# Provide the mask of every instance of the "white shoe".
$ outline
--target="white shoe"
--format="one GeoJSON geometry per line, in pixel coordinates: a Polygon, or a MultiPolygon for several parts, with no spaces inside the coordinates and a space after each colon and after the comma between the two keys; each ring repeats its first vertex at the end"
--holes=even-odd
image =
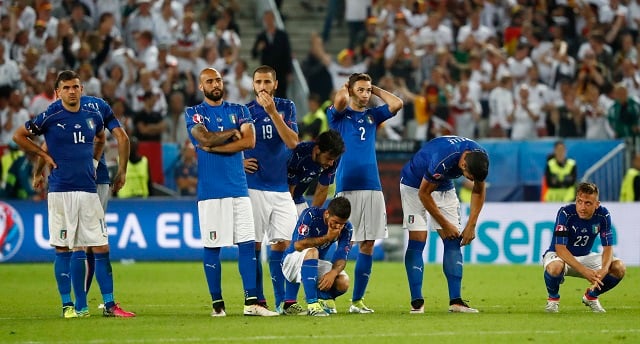
{"type": "Polygon", "coordinates": [[[222,309],[219,311],[213,310],[211,314],[212,317],[225,317],[226,315],[226,313],[224,309],[222,309]]]}
{"type": "Polygon", "coordinates": [[[265,316],[263,317],[277,316],[280,314],[279,313],[271,311],[266,308],[256,304],[252,305],[245,305],[244,308],[244,315],[247,316],[265,316]]]}
{"type": "Polygon", "coordinates": [[[590,307],[592,311],[592,312],[603,313],[607,311],[600,305],[599,299],[589,300],[585,294],[582,298],[582,303],[586,306],[590,307]]]}
{"type": "Polygon", "coordinates": [[[558,313],[559,311],[559,299],[548,298],[547,303],[545,307],[545,311],[551,313],[558,313]]]}
{"type": "Polygon", "coordinates": [[[363,302],[363,300],[360,300],[356,302],[352,302],[352,303],[349,309],[349,313],[354,313],[365,314],[374,313],[374,310],[367,307],[363,302]]]}
{"type": "Polygon", "coordinates": [[[412,307],[411,311],[410,309],[410,314],[423,314],[424,312],[424,305],[423,305],[418,308],[414,308],[412,307]]]}
{"type": "Polygon", "coordinates": [[[462,304],[456,304],[450,305],[449,310],[449,312],[460,313],[479,313],[479,311],[480,310],[469,307],[464,301],[462,304]]]}

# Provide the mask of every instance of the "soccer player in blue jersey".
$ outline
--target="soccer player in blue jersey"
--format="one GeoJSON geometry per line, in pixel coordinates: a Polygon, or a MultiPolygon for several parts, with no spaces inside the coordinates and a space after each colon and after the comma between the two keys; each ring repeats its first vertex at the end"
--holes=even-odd
{"type": "Polygon", "coordinates": [[[307,304],[307,314],[311,316],[328,316],[333,306],[327,307],[326,300],[333,300],[347,291],[349,286],[349,279],[344,270],[351,246],[352,226],[348,220],[351,212],[350,202],[345,197],[337,197],[330,202],[327,208],[312,207],[303,211],[295,227],[290,245],[285,252],[282,268],[284,275],[288,281],[303,285],[307,304]],[[331,261],[326,261],[326,256],[329,249],[334,242],[338,244],[331,261]]]}
{"type": "Polygon", "coordinates": [[[256,239],[255,254],[257,261],[257,289],[258,301],[263,307],[267,306],[263,290],[262,273],[262,265],[260,259],[262,242],[265,236],[271,245],[268,260],[275,299],[276,310],[282,314],[285,289],[285,282],[281,266],[283,252],[287,248],[289,238],[297,220],[296,208],[288,189],[287,178],[287,160],[298,142],[295,104],[291,100],[273,97],[278,85],[275,71],[272,67],[264,65],[255,69],[253,75],[253,86],[256,99],[246,104],[255,125],[256,133],[255,148],[246,150],[244,154],[244,164],[253,212],[256,239]]]}
{"type": "Polygon", "coordinates": [[[389,92],[372,85],[370,76],[363,73],[353,73],[343,87],[336,92],[333,105],[328,109],[327,114],[330,128],[338,131],[344,139],[346,149],[337,168],[336,179],[336,195],[346,197],[354,210],[350,220],[354,228],[353,241],[359,243],[359,254],[357,258],[354,273],[354,285],[351,305],[349,311],[353,313],[374,313],[371,309],[364,304],[363,299],[372,269],[372,257],[375,240],[387,237],[386,209],[380,181],[375,150],[376,134],[379,125],[396,114],[403,106],[402,100],[389,92]],[[384,105],[371,108],[367,107],[373,94],[383,101],[384,105]]]}
{"type": "Polygon", "coordinates": [[[85,269],[86,259],[85,247],[91,247],[96,256],[96,277],[104,300],[105,316],[134,317],[134,313],[124,311],[115,303],[113,293],[113,279],[109,254],[108,237],[104,220],[104,212],[97,193],[96,182],[96,163],[103,151],[105,139],[103,115],[96,109],[81,106],[82,86],[78,75],[72,71],[64,71],[59,74],[55,83],[56,96],[61,99],[61,107],[46,111],[29,121],[14,134],[14,140],[25,150],[39,155],[51,170],[49,177],[48,203],[50,244],[56,248],[56,258],[54,262],[55,274],[63,304],[63,314],[64,318],[89,317],[85,285],[86,273],[85,269]],[[30,135],[43,135],[49,151],[44,150],[30,139],[30,135]],[[75,295],[75,308],[71,298],[71,286],[75,295]],[[64,280],[70,278],[71,284],[64,280]]]}
{"type": "Polygon", "coordinates": [[[583,182],[578,185],[576,193],[575,203],[561,207],[557,215],[553,235],[550,246],[543,256],[544,278],[548,294],[545,310],[553,313],[558,312],[560,299],[559,288],[564,281],[565,276],[581,277],[587,279],[591,284],[582,297],[582,303],[594,312],[605,312],[599,301],[599,296],[615,287],[625,275],[625,264],[613,255],[613,234],[611,226],[611,217],[609,211],[600,205],[598,198],[598,187],[592,183],[583,182]],[[592,252],[593,245],[598,236],[603,248],[601,253],[592,252]]]}
{"type": "Polygon", "coordinates": [[[246,175],[244,171],[242,151],[255,147],[255,132],[252,119],[246,106],[223,101],[224,89],[223,81],[219,72],[211,67],[201,70],[199,77],[199,88],[203,93],[205,98],[202,103],[185,110],[186,127],[191,141],[196,149],[198,164],[198,177],[197,193],[199,221],[201,236],[204,246],[203,266],[211,297],[213,310],[211,316],[218,317],[227,315],[222,297],[220,251],[221,247],[238,245],[239,253],[239,269],[244,289],[245,304],[244,315],[253,316],[277,316],[278,314],[258,305],[256,286],[255,234],[252,209],[249,197],[246,175]]]}
{"type": "Polygon", "coordinates": [[[333,130],[329,130],[322,133],[313,141],[301,142],[294,150],[287,164],[287,170],[289,189],[297,209],[298,217],[308,205],[303,195],[313,182],[317,182],[311,206],[322,207],[327,199],[330,184],[334,181],[338,160],[344,151],[345,147],[344,142],[339,132],[333,130]]]}
{"type": "Polygon", "coordinates": [[[485,199],[485,180],[488,174],[489,159],[486,150],[474,141],[467,138],[455,136],[442,136],[427,142],[402,169],[400,186],[403,214],[403,227],[409,230],[409,238],[405,256],[405,264],[411,296],[411,314],[424,313],[424,299],[422,295],[423,273],[424,264],[422,255],[427,237],[427,217],[430,217],[431,228],[437,231],[443,242],[444,247],[443,262],[443,271],[448,282],[450,312],[477,313],[477,309],[469,307],[461,297],[461,285],[463,273],[463,260],[461,247],[470,243],[475,237],[477,220],[485,199]],[[473,182],[469,217],[466,225],[462,228],[460,213],[460,203],[452,180],[464,176],[473,182]]]}
{"type": "MultiPolygon", "coordinates": [[[[105,214],[111,193],[119,191],[126,181],[126,173],[129,156],[130,146],[128,136],[113,113],[112,109],[103,99],[91,96],[82,95],[80,98],[81,107],[96,110],[102,115],[105,127],[109,130],[116,140],[118,148],[118,167],[115,175],[113,179],[113,185],[111,188],[111,181],[107,167],[104,152],[97,163],[96,174],[96,182],[97,192],[105,214]]],[[[86,248],[86,252],[87,256],[86,285],[85,289],[88,293],[92,282],[95,270],[95,256],[90,246],[86,248]]],[[[38,159],[34,173],[33,181],[34,187],[38,188],[43,185],[44,176],[43,172],[44,168],[44,160],[38,159]]],[[[53,113],[62,109],[62,101],[58,99],[48,106],[47,113],[53,113]]],[[[115,309],[114,313],[105,308],[103,312],[105,316],[118,316],[120,309],[115,309]]],[[[41,148],[48,150],[44,142],[41,148]]]]}

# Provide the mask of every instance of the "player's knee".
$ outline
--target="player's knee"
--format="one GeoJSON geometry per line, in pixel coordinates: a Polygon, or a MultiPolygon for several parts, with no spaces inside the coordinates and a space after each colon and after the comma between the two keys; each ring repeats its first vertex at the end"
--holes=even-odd
{"type": "Polygon", "coordinates": [[[547,273],[553,276],[557,276],[561,275],[564,271],[564,263],[559,261],[554,261],[547,265],[546,270],[547,273]]]}
{"type": "Polygon", "coordinates": [[[305,254],[305,259],[318,259],[319,255],[317,248],[313,247],[307,250],[305,254]]]}
{"type": "Polygon", "coordinates": [[[626,272],[626,267],[622,261],[620,260],[615,260],[617,261],[613,261],[610,267],[609,272],[610,274],[619,279],[623,278],[626,272]]]}
{"type": "Polygon", "coordinates": [[[349,286],[349,280],[348,276],[344,275],[339,275],[334,282],[334,288],[341,293],[345,293],[348,290],[349,286]]]}
{"type": "Polygon", "coordinates": [[[276,251],[285,251],[288,245],[288,242],[283,240],[271,244],[271,250],[276,251]]]}
{"type": "Polygon", "coordinates": [[[93,246],[92,249],[94,253],[102,254],[110,252],[109,251],[109,245],[103,245],[99,246],[93,246]]]}
{"type": "Polygon", "coordinates": [[[373,254],[374,245],[375,241],[371,240],[364,240],[366,241],[359,242],[359,252],[364,254],[371,255],[373,254]]]}

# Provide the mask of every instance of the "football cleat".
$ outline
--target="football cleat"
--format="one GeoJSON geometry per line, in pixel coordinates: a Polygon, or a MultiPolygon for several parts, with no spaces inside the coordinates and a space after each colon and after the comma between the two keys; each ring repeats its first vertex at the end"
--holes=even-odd
{"type": "Polygon", "coordinates": [[[223,308],[222,308],[218,310],[214,309],[211,314],[212,317],[225,317],[226,315],[225,309],[223,308]]]}
{"type": "Polygon", "coordinates": [[[68,305],[70,306],[63,306],[62,315],[65,319],[72,318],[77,318],[78,316],[78,315],[73,305],[68,305]]]}
{"type": "Polygon", "coordinates": [[[88,307],[86,307],[80,310],[76,311],[77,315],[77,317],[82,318],[90,317],[90,315],[88,307]]]}
{"type": "Polygon", "coordinates": [[[559,298],[548,298],[547,301],[547,303],[545,307],[545,311],[551,313],[557,313],[559,310],[559,302],[560,302],[559,298]]]}
{"type": "Polygon", "coordinates": [[[333,299],[322,300],[324,299],[318,299],[318,303],[322,306],[325,311],[326,312],[330,314],[338,314],[334,298],[333,299]]]}
{"type": "Polygon", "coordinates": [[[326,312],[319,302],[315,302],[315,303],[308,304],[307,313],[308,316],[323,317],[329,316],[329,313],[326,312]]]}
{"type": "Polygon", "coordinates": [[[424,312],[424,300],[422,299],[418,299],[411,301],[411,306],[410,314],[423,314],[424,312]]]}
{"type": "Polygon", "coordinates": [[[469,305],[464,301],[460,302],[462,303],[455,303],[449,306],[449,312],[458,313],[478,313],[480,312],[476,309],[469,307],[469,305]]]}
{"type": "Polygon", "coordinates": [[[245,305],[243,314],[246,316],[263,316],[268,317],[272,316],[276,316],[280,315],[276,312],[271,311],[257,304],[252,304],[254,305],[245,305]]]}
{"type": "Polygon", "coordinates": [[[585,291],[585,293],[582,298],[582,303],[586,306],[590,307],[593,313],[594,312],[599,313],[603,313],[607,311],[601,306],[601,305],[598,298],[594,298],[590,297],[585,291]]]}
{"type": "Polygon", "coordinates": [[[110,308],[103,307],[103,316],[108,317],[113,317],[126,318],[135,317],[136,315],[135,313],[126,311],[124,310],[116,303],[115,305],[110,308]]]}
{"type": "Polygon", "coordinates": [[[308,311],[304,309],[298,302],[292,304],[285,308],[283,305],[283,310],[281,314],[286,315],[306,315],[308,311]]]}
{"type": "Polygon", "coordinates": [[[349,313],[353,313],[364,314],[374,313],[374,310],[369,308],[364,304],[362,299],[352,303],[349,309],[349,313]]]}

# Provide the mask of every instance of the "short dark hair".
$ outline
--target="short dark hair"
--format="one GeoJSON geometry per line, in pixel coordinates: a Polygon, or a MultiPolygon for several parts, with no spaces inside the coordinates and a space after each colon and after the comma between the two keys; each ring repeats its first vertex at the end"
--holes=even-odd
{"type": "Polygon", "coordinates": [[[254,75],[257,73],[270,73],[273,77],[274,80],[277,80],[277,77],[275,69],[273,67],[266,65],[261,65],[255,69],[252,75],[252,78],[256,76],[254,75]]]}
{"type": "Polygon", "coordinates": [[[599,192],[597,185],[595,183],[587,182],[582,182],[580,183],[579,183],[577,188],[576,190],[576,194],[582,193],[583,194],[588,194],[590,195],[595,194],[597,199],[599,192]]]}
{"type": "Polygon", "coordinates": [[[55,81],[54,88],[58,89],[60,82],[72,80],[76,79],[80,79],[79,75],[74,71],[70,70],[66,70],[59,73],[55,81]]]}
{"type": "Polygon", "coordinates": [[[344,197],[335,197],[328,205],[327,210],[331,216],[336,216],[342,219],[349,219],[351,211],[351,207],[350,203],[348,199],[344,197]]]}
{"type": "Polygon", "coordinates": [[[320,134],[316,139],[316,144],[319,148],[320,152],[329,152],[332,157],[337,157],[342,154],[345,150],[345,145],[343,140],[339,132],[335,130],[331,129],[320,134]]]}
{"type": "Polygon", "coordinates": [[[367,81],[371,82],[373,80],[372,79],[368,74],[364,73],[354,73],[349,76],[348,83],[348,87],[350,88],[358,81],[367,81]]]}
{"type": "Polygon", "coordinates": [[[478,151],[469,151],[465,157],[465,161],[467,166],[467,170],[473,177],[475,181],[483,182],[486,178],[488,174],[489,165],[489,161],[488,156],[484,152],[478,151]]]}

